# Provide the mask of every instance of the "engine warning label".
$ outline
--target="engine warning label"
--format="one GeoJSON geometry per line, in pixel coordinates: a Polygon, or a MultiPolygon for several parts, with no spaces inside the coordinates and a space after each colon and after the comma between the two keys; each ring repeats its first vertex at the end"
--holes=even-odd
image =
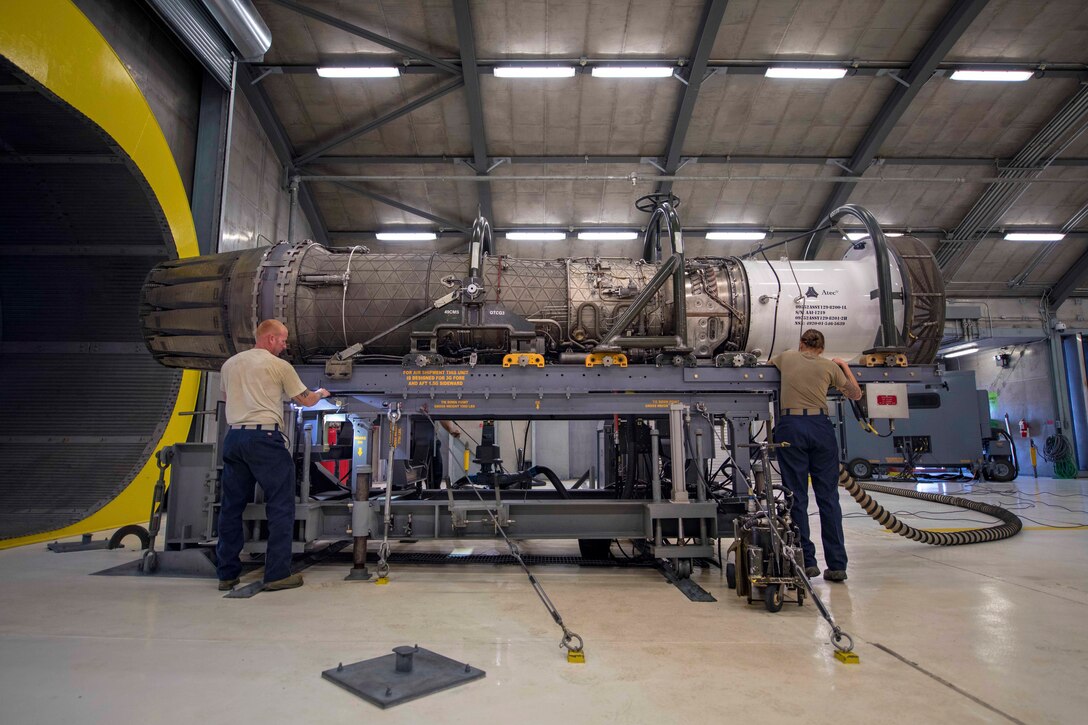
{"type": "Polygon", "coordinates": [[[477,408],[476,404],[469,401],[453,399],[448,400],[442,400],[436,401],[433,407],[436,410],[472,410],[477,408]]]}
{"type": "Polygon", "coordinates": [[[433,370],[404,370],[405,381],[408,387],[458,387],[463,386],[469,371],[462,369],[437,369],[433,370]]]}
{"type": "Polygon", "coordinates": [[[849,318],[846,304],[815,303],[810,300],[804,305],[795,308],[795,324],[799,326],[804,325],[811,325],[817,327],[829,327],[844,326],[848,324],[849,318]]]}

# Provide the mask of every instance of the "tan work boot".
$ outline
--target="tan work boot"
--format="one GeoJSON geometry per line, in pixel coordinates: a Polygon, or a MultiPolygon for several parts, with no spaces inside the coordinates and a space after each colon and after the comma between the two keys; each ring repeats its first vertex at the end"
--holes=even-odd
{"type": "Polygon", "coordinates": [[[238,584],[240,580],[237,578],[227,580],[219,580],[218,585],[218,591],[227,591],[232,590],[234,586],[238,584]]]}
{"type": "Polygon", "coordinates": [[[303,578],[300,573],[296,573],[281,579],[269,582],[265,582],[264,589],[268,591],[273,591],[289,589],[299,587],[303,585],[303,578]]]}

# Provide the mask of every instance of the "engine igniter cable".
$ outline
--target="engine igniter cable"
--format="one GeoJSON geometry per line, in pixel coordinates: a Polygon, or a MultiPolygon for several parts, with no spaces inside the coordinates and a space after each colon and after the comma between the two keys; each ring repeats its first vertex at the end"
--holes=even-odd
{"type": "Polygon", "coordinates": [[[955,496],[928,493],[869,483],[861,484],[854,479],[844,466],[840,464],[839,483],[871,517],[890,531],[904,537],[930,545],[949,546],[990,542],[1010,538],[1021,531],[1023,524],[1020,518],[1006,508],[955,496]],[[1004,523],[995,526],[952,532],[938,532],[914,528],[902,522],[869,495],[867,491],[923,500],[973,510],[998,519],[1004,523]]]}

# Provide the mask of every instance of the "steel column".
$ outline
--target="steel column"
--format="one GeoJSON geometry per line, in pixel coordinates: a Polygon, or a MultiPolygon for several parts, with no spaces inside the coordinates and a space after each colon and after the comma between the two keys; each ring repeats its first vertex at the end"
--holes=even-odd
{"type": "MultiPolygon", "coordinates": [[[[680,166],[680,156],[700,89],[707,70],[707,63],[725,12],[727,0],[707,0],[696,36],[696,41],[690,56],[691,60],[685,86],[665,152],[665,174],[673,174],[680,166]]],[[[667,193],[671,191],[672,181],[658,182],[656,193],[667,193]]]]}
{"type": "MultiPolygon", "coordinates": [[[[263,88],[253,83],[253,78],[250,69],[242,64],[237,64],[236,88],[241,91],[250,104],[278,159],[285,170],[285,178],[295,173],[292,161],[295,151],[263,88]]],[[[314,201],[308,185],[302,184],[299,190],[299,204],[306,216],[317,242],[325,245],[329,243],[328,229],[314,201]]]]}
{"type": "MultiPolygon", "coordinates": [[[[453,5],[461,59],[461,71],[464,84],[469,117],[473,154],[473,168],[478,176],[484,176],[488,174],[489,163],[481,95],[479,71],[476,62],[476,48],[470,10],[468,0],[454,0],[453,5]]],[[[490,183],[480,183],[478,190],[480,213],[489,220],[494,220],[490,183]]]]}

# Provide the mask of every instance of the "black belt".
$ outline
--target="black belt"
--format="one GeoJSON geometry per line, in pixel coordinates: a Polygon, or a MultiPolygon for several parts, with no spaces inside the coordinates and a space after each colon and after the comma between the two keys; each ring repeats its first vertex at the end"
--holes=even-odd
{"type": "Polygon", "coordinates": [[[231,430],[273,430],[278,431],[281,427],[277,424],[243,424],[239,425],[231,425],[229,426],[231,430]]]}
{"type": "Polygon", "coordinates": [[[808,416],[827,415],[827,411],[820,408],[803,408],[799,409],[783,409],[781,412],[783,416],[808,416]]]}

